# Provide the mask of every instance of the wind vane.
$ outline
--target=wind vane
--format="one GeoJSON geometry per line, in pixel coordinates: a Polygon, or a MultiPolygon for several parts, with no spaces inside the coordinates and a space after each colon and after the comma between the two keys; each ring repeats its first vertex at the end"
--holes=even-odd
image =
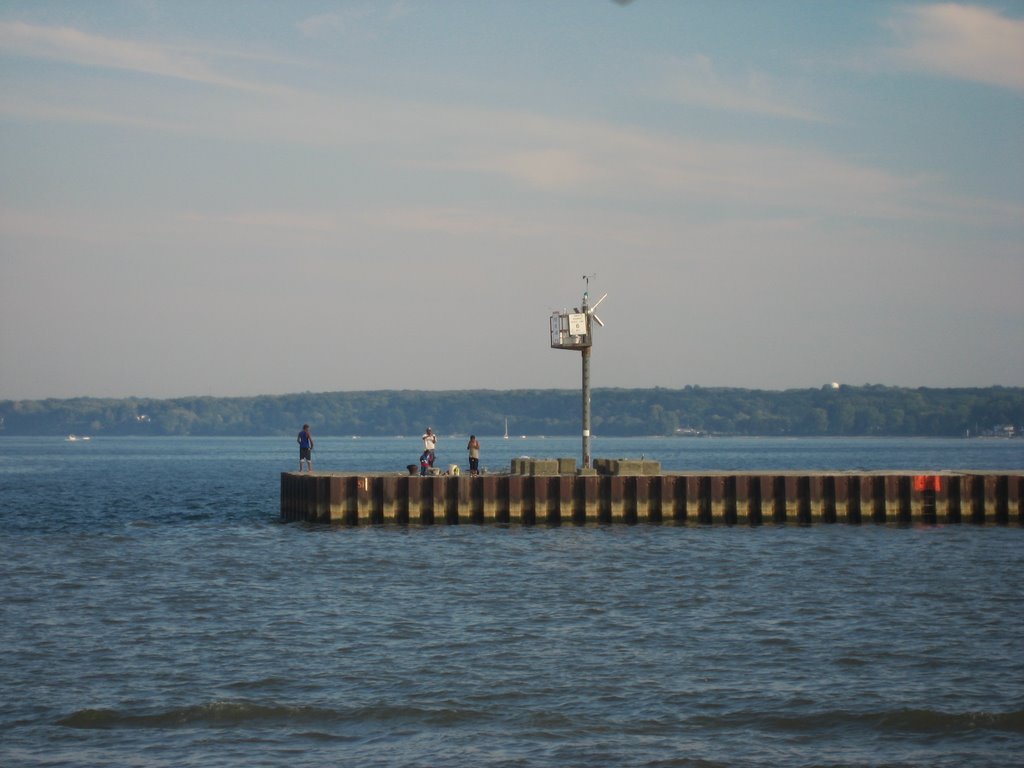
{"type": "Polygon", "coordinates": [[[590,363],[591,351],[593,340],[591,319],[604,328],[604,323],[595,313],[597,306],[608,296],[607,292],[591,307],[589,303],[589,280],[597,274],[582,275],[585,282],[585,289],[580,307],[570,312],[566,310],[553,312],[550,319],[551,348],[580,351],[582,356],[582,469],[591,469],[591,406],[590,363]]]}

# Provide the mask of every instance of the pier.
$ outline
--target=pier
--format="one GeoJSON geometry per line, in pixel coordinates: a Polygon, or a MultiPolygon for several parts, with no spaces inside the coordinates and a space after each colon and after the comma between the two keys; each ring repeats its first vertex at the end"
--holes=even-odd
{"type": "Polygon", "coordinates": [[[1024,525],[1024,472],[860,472],[662,473],[656,462],[594,462],[599,472],[560,472],[559,459],[515,465],[508,474],[419,476],[394,473],[281,473],[280,512],[281,520],[357,525],[509,524],[530,525],[649,523],[744,526],[783,524],[1024,525]]]}

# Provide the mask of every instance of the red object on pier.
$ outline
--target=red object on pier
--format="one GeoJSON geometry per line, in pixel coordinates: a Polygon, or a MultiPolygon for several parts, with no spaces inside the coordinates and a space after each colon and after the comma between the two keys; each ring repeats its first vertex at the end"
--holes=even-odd
{"type": "Polygon", "coordinates": [[[914,477],[914,490],[919,492],[928,491],[941,491],[941,476],[936,476],[920,475],[914,477]]]}

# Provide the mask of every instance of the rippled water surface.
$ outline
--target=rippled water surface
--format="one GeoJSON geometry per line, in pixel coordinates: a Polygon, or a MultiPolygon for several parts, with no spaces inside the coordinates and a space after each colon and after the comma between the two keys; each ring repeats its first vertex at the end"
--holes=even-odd
{"type": "MultiPolygon", "coordinates": [[[[247,766],[273,765],[636,766],[1009,766],[1024,753],[1024,531],[1019,527],[767,526],[755,529],[693,526],[348,528],[278,523],[278,474],[296,458],[288,441],[163,439],[80,443],[0,438],[0,572],[4,589],[0,597],[0,765],[247,766]]],[[[1011,441],[682,441],[669,441],[664,453],[642,441],[608,442],[608,455],[640,455],[705,469],[806,468],[809,458],[850,468],[1020,468],[1022,451],[1011,441]]],[[[404,462],[408,441],[322,439],[317,459],[326,468],[352,469],[404,462]]],[[[485,465],[513,455],[573,455],[578,443],[485,441],[485,465]]]]}

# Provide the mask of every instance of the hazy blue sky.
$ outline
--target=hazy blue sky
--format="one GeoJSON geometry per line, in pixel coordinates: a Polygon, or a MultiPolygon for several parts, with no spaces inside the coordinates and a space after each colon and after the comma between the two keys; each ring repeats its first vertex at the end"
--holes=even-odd
{"type": "Polygon", "coordinates": [[[348,2],[2,1],[0,11],[0,397],[237,395],[359,389],[577,388],[579,354],[549,349],[548,315],[579,302],[588,273],[592,297],[608,292],[593,354],[594,387],[816,387],[832,381],[913,386],[1024,385],[1024,3],[786,2],[560,0],[348,2]]]}

